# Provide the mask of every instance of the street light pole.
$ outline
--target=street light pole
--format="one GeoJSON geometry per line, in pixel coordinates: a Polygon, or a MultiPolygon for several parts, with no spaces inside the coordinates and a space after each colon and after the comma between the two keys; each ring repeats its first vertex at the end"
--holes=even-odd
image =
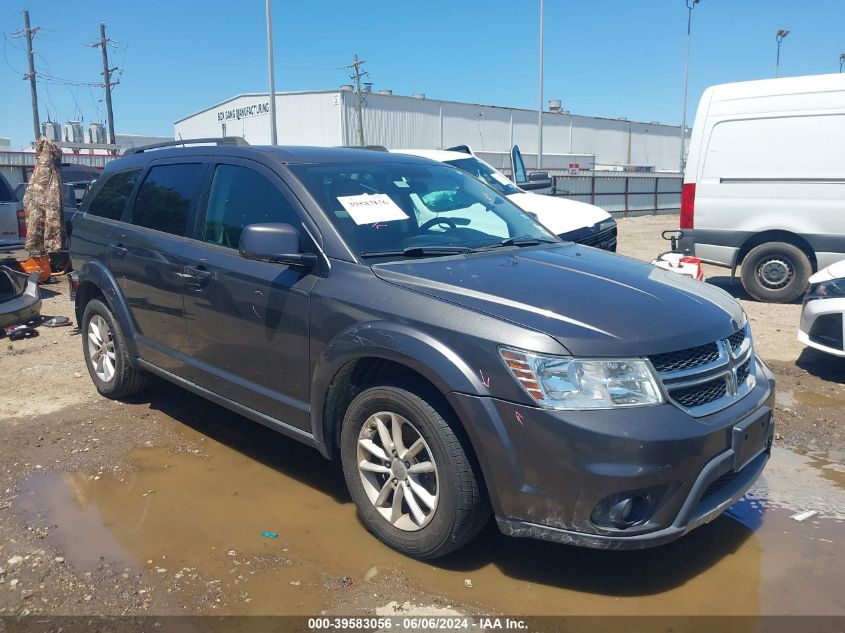
{"type": "Polygon", "coordinates": [[[785,37],[789,35],[790,31],[786,29],[779,29],[776,34],[777,47],[776,68],[776,78],[779,77],[779,71],[780,51],[781,43],[785,37]]]}
{"type": "Polygon", "coordinates": [[[272,0],[266,0],[266,19],[268,58],[269,86],[270,97],[269,102],[270,127],[271,131],[271,145],[277,145],[276,101],[274,69],[273,41],[272,36],[272,0]]]}
{"type": "Polygon", "coordinates": [[[841,53],[839,59],[839,72],[842,73],[843,71],[843,66],[845,66],[845,53],[841,53]]]}
{"type": "Polygon", "coordinates": [[[694,8],[701,0],[684,0],[688,10],[687,44],[685,64],[682,115],[682,122],[680,132],[680,148],[679,171],[683,172],[685,167],[685,148],[686,126],[687,107],[688,95],[688,77],[691,37],[691,24],[692,12],[694,8]]]}
{"type": "Polygon", "coordinates": [[[542,118],[543,114],[543,99],[544,77],[543,65],[544,61],[544,0],[540,0],[539,44],[539,89],[538,112],[538,143],[536,169],[540,171],[542,164],[543,122],[542,118]]]}

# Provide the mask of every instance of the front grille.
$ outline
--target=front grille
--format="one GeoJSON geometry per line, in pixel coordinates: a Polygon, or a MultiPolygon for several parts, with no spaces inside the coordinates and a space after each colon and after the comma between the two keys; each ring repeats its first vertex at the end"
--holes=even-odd
{"type": "Polygon", "coordinates": [[[735,471],[729,471],[716,479],[707,487],[701,497],[701,501],[718,492],[730,484],[740,473],[735,471]]]}
{"type": "Polygon", "coordinates": [[[749,376],[750,372],[751,359],[749,359],[739,367],[736,372],[738,385],[742,385],[746,380],[749,376]]]}
{"type": "Polygon", "coordinates": [[[688,388],[679,389],[672,392],[672,398],[681,405],[687,408],[691,408],[704,405],[723,397],[727,394],[727,385],[725,379],[721,377],[718,379],[688,388]]]}
{"type": "Polygon", "coordinates": [[[692,348],[654,355],[648,357],[662,381],[671,400],[695,416],[707,415],[726,407],[736,400],[745,396],[754,384],[748,379],[754,370],[754,354],[747,330],[743,327],[726,338],[692,348]]]}
{"type": "Polygon", "coordinates": [[[590,227],[585,227],[566,233],[560,234],[559,237],[566,241],[571,241],[583,245],[602,249],[610,251],[616,251],[617,243],[617,226],[614,225],[601,231],[597,230],[598,225],[590,227]]]}
{"type": "Polygon", "coordinates": [[[690,369],[711,363],[718,359],[719,355],[718,345],[714,342],[707,344],[684,350],[660,354],[651,356],[650,359],[656,370],[660,373],[690,369]]]}
{"type": "Polygon", "coordinates": [[[731,335],[728,339],[731,348],[735,354],[739,352],[744,341],[746,337],[746,333],[744,327],[731,335]]]}
{"type": "Polygon", "coordinates": [[[598,248],[615,251],[617,240],[617,227],[614,226],[602,231],[588,235],[577,241],[581,244],[598,248]]]}

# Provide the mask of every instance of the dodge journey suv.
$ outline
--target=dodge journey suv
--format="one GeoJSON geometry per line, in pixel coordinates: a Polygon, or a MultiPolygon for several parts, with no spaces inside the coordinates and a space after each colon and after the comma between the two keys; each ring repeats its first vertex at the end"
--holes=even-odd
{"type": "Polygon", "coordinates": [[[496,191],[461,170],[421,157],[351,148],[257,147],[229,138],[139,148],[110,163],[85,200],[74,224],[71,249],[78,276],[75,311],[83,332],[83,353],[91,377],[102,396],[121,399],[142,389],[151,375],[163,378],[340,460],[349,492],[367,528],[383,542],[410,556],[430,560],[466,544],[493,515],[503,534],[598,548],[643,548],[665,543],[716,517],[745,493],[768,461],[772,438],[773,376],[756,355],[743,309],[721,290],[612,253],[560,240],[496,191]]]}

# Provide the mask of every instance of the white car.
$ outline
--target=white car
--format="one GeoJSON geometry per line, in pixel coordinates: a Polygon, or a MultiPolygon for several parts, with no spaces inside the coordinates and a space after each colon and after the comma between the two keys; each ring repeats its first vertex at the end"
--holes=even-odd
{"type": "Polygon", "coordinates": [[[808,346],[841,357],[845,357],[845,347],[843,347],[843,313],[845,313],[845,260],[841,260],[819,271],[809,278],[809,287],[804,298],[798,336],[798,340],[808,346]]]}
{"type": "Polygon", "coordinates": [[[528,192],[513,184],[510,180],[487,163],[470,153],[452,150],[399,149],[390,151],[418,156],[442,162],[458,168],[478,178],[495,189],[525,211],[535,216],[544,226],[563,239],[615,252],[617,243],[617,229],[616,222],[606,211],[596,206],[564,198],[528,192]]]}

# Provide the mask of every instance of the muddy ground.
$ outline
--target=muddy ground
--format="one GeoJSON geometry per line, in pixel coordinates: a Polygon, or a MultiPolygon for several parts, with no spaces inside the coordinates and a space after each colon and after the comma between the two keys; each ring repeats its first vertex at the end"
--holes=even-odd
{"type": "MultiPolygon", "coordinates": [[[[843,437],[845,363],[803,350],[794,337],[801,305],[770,306],[748,301],[721,269],[707,268],[708,278],[737,295],[752,320],[756,345],[778,378],[777,437],[775,454],[758,486],[726,515],[663,548],[638,552],[611,553],[505,538],[491,525],[466,549],[435,563],[422,563],[399,556],[366,534],[344,488],[340,469],[311,450],[169,384],[159,383],[132,401],[116,403],[97,396],[82,360],[80,336],[70,329],[42,329],[39,338],[0,345],[0,614],[396,614],[424,612],[481,614],[845,614],[845,441],[843,437]],[[789,517],[807,509],[818,513],[800,522],[789,517]]],[[[664,248],[658,231],[678,225],[675,217],[620,220],[620,253],[647,260],[664,248]]],[[[44,314],[74,316],[64,283],[44,286],[44,314]]]]}

